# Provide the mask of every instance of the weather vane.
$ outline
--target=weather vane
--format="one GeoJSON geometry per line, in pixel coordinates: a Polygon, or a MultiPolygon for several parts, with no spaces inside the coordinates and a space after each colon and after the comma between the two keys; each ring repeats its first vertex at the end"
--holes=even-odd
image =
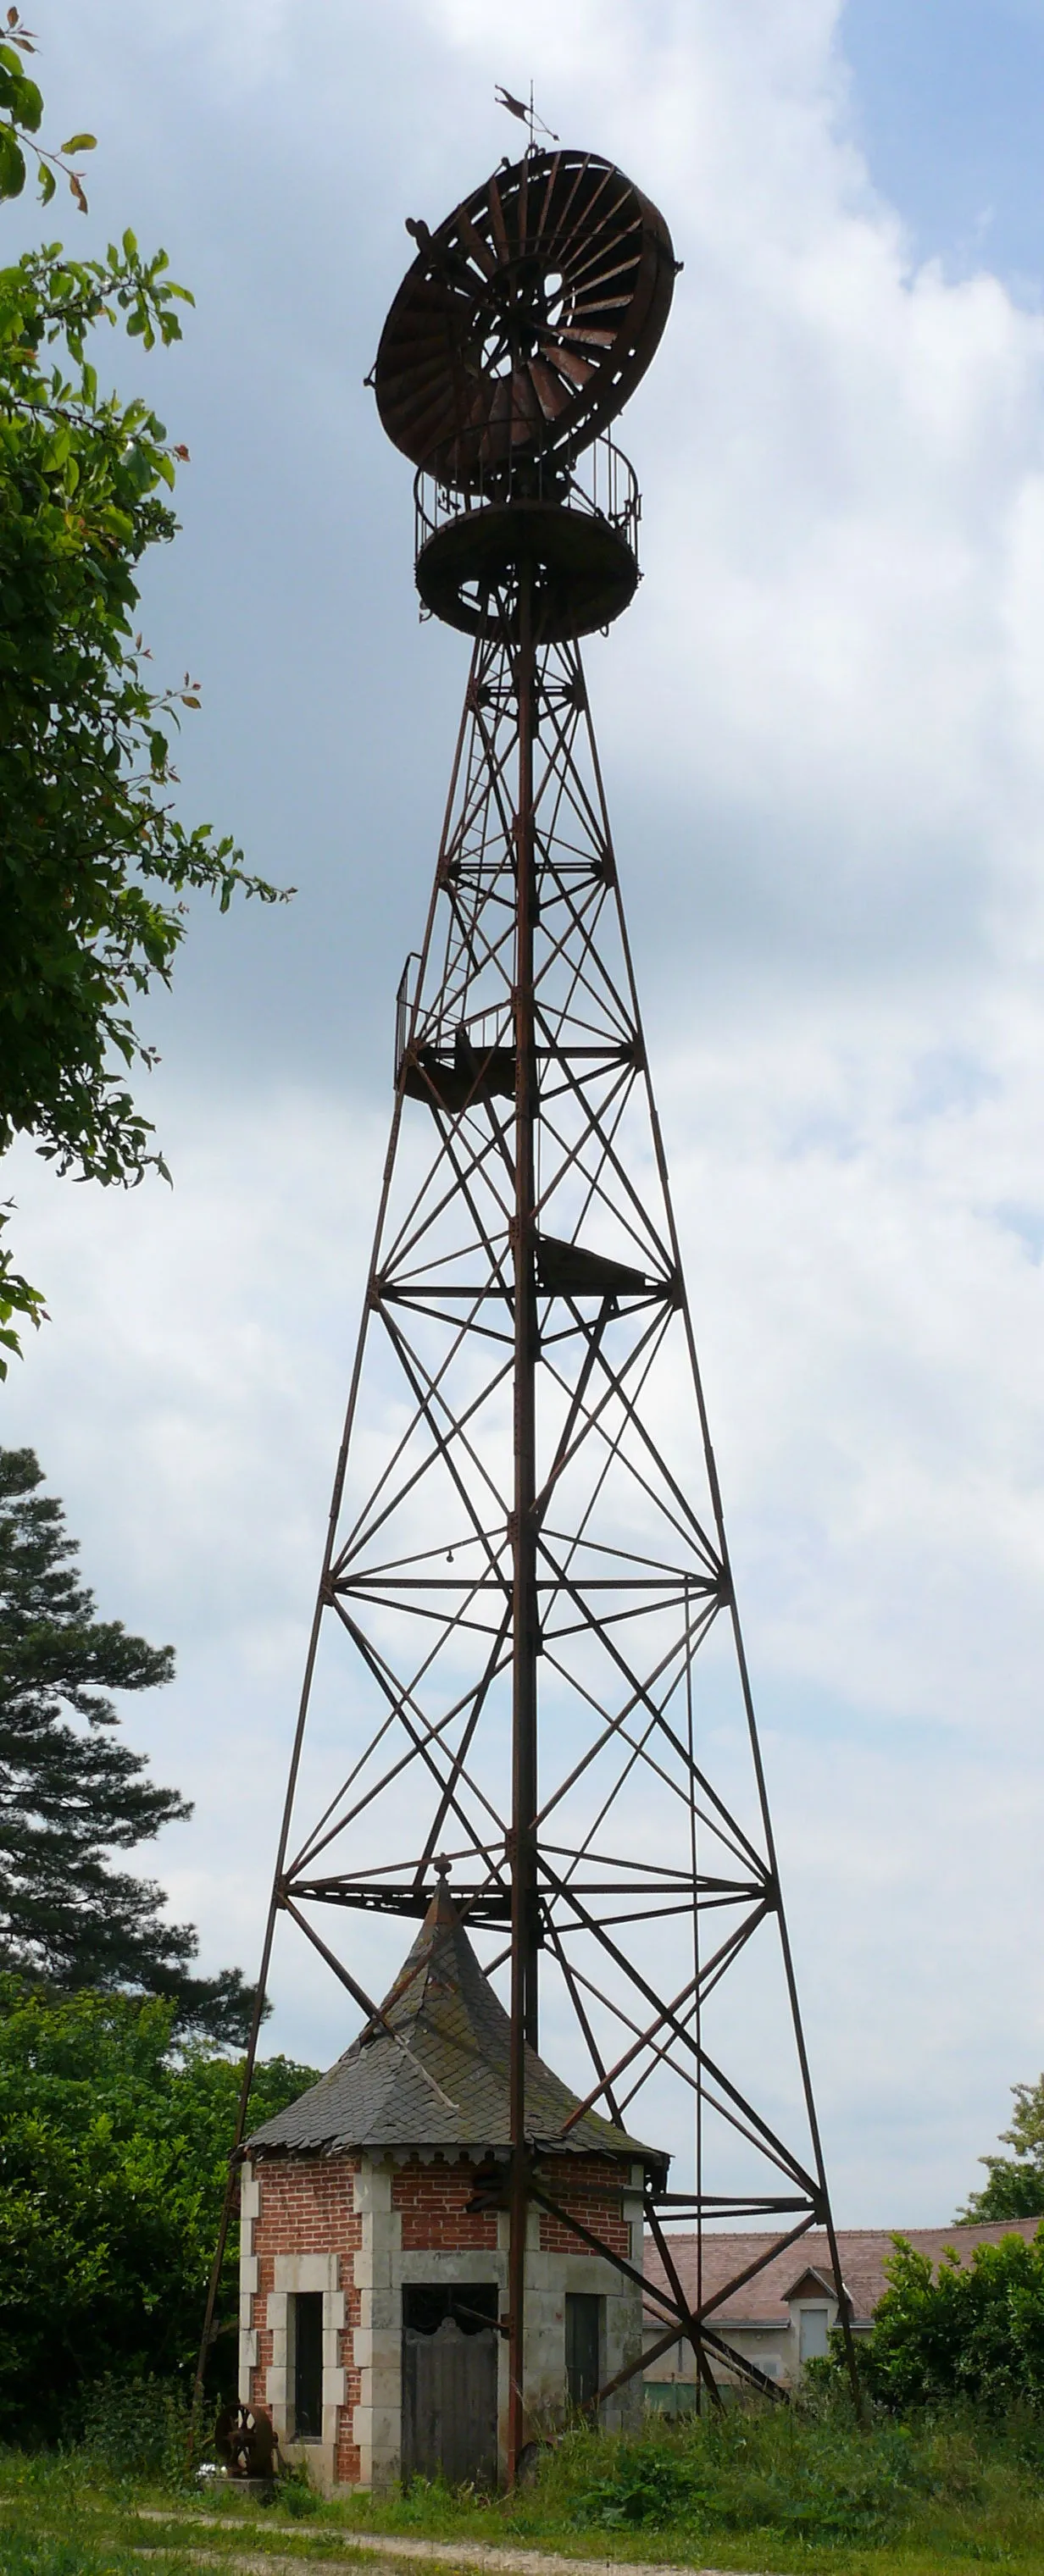
{"type": "Polygon", "coordinates": [[[535,114],[534,101],[534,87],[531,79],[528,106],[500,84],[495,91],[495,101],[528,127],[530,150],[535,149],[536,130],[556,144],[561,139],[535,114]]]}

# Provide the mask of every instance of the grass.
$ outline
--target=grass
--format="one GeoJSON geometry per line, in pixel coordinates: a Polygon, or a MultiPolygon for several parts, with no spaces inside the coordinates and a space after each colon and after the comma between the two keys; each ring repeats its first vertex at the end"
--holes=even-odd
{"type": "Polygon", "coordinates": [[[542,2548],[566,2556],[661,2561],[785,2576],[972,2576],[991,2566],[1036,2576],[1044,2569],[1044,2423],[1032,2416],[995,2426],[969,2413],[902,2425],[881,2417],[859,2432],[841,2411],[735,2409],[723,2417],[675,2423],[652,2417],[637,2438],[572,2432],[543,2458],[534,2480],[511,2499],[419,2483],[385,2496],[324,2499],[291,2481],[267,2510],[226,2486],[206,2493],[179,2484],[176,2450],[163,2480],[136,2475],[124,2453],[118,2466],[96,2449],[53,2454],[0,2453],[0,2576],[187,2576],[190,2550],[203,2548],[221,2557],[263,2551],[297,2559],[365,2556],[367,2535],[404,2533],[444,2546],[455,2539],[542,2548]]]}

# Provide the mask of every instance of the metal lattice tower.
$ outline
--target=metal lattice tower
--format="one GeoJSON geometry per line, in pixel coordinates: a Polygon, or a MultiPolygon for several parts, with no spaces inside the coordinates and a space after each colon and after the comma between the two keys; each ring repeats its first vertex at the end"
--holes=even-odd
{"type": "Polygon", "coordinates": [[[279,1914],[300,1927],[369,2019],[381,2017],[351,1962],[356,1913],[423,1916],[441,1871],[491,1971],[509,1974],[512,2041],[510,2313],[512,2469],[525,2439],[522,2373],[526,2209],[543,2191],[526,2126],[525,2049],[547,2025],[573,2037],[569,2081],[630,2132],[675,2089],[693,2109],[692,2187],[647,2195],[646,2216],[666,2269],[661,2350],[686,2336],[712,2395],[717,2305],[683,2294],[663,2225],[768,2222],[749,2277],[814,2224],[824,2225],[841,2280],[719,1493],[580,652],[580,638],[626,608],[637,580],[638,487],[604,428],[650,360],[669,308],[675,265],[663,219],[617,170],[589,155],[531,150],[427,234],[386,324],[374,377],[384,427],[417,464],[418,584],[427,607],[475,639],[426,932],[398,990],[392,1130],[293,1753],[264,1951],[262,1992],[279,1914]],[[305,1741],[319,1672],[345,1753],[333,1786],[312,1804],[305,1741]],[[757,2062],[769,2020],[773,2075],[759,2092],[757,2062]]]}

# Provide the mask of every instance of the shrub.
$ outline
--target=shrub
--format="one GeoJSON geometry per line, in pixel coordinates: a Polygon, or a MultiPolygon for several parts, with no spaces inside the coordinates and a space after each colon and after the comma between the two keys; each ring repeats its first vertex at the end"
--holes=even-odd
{"type": "Polygon", "coordinates": [[[694,2501],[691,2463],[651,2442],[620,2445],[610,2476],[595,2480],[578,2496],[573,2517],[577,2527],[593,2526],[614,2529],[646,2525],[656,2527],[683,2517],[694,2501]]]}
{"type": "Polygon", "coordinates": [[[739,2405],[720,2416],[709,2415],[650,2430],[638,2441],[622,2440],[588,2456],[600,2473],[578,2484],[571,2515],[574,2526],[612,2529],[682,2527],[693,2533],[772,2531],[802,2540],[840,2541],[881,2539],[909,2510],[917,2488],[917,2468],[908,2435],[886,2421],[867,2439],[839,2409],[804,2413],[739,2405]]]}
{"type": "Polygon", "coordinates": [[[960,2263],[955,2251],[947,2251],[934,2279],[930,2261],[899,2237],[887,2267],[889,2285],[860,2353],[861,2372],[872,2396],[896,2413],[959,2399],[971,2400],[996,2415],[1021,2406],[1035,2410],[1044,2406],[1044,2226],[1030,2244],[1017,2235],[974,2248],[970,2262],[960,2263]]]}
{"type": "MultiPolygon", "coordinates": [[[[53,1996],[0,1974],[0,2409],[7,2438],[52,2438],[75,2423],[84,2380],[103,2363],[121,2385],[188,2380],[194,2364],[234,2125],[241,2067],[199,2041],[179,2048],[172,2035],[173,2006],[158,2000],[90,1992],[53,1996]]],[[[275,2058],[257,2066],[251,2116],[261,2121],[301,2092],[314,2071],[275,2058]]],[[[223,2280],[214,2376],[234,2365],[237,2288],[233,2244],[223,2280]]]]}
{"type": "Polygon", "coordinates": [[[191,2436],[189,2408],[184,2390],[152,2375],[122,2378],[109,2374],[83,2392],[78,2410],[81,2428],[81,2451],[85,2464],[119,2480],[145,2479],[179,2486],[189,2473],[194,2447],[191,2436]]]}

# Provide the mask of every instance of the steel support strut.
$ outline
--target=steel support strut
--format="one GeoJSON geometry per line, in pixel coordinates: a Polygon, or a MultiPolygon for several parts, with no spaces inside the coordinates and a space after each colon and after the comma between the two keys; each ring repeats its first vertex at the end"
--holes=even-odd
{"type": "Polygon", "coordinates": [[[525,2103],[525,2049],[538,2043],[537,1992],[538,1957],[535,1828],[537,1789],[536,1389],[537,1333],[535,1249],[535,1164],[536,1072],[534,1010],[534,918],[536,907],[533,792],[534,674],[531,573],[523,568],[519,582],[516,678],[518,743],[517,796],[514,829],[517,874],[514,1015],[516,1062],[515,1113],[515,1190],[513,1220],[514,1323],[513,1650],[511,1876],[511,1960],[509,2354],[508,2480],[513,2485],[524,2443],[525,2267],[528,2191],[525,2103]]]}

